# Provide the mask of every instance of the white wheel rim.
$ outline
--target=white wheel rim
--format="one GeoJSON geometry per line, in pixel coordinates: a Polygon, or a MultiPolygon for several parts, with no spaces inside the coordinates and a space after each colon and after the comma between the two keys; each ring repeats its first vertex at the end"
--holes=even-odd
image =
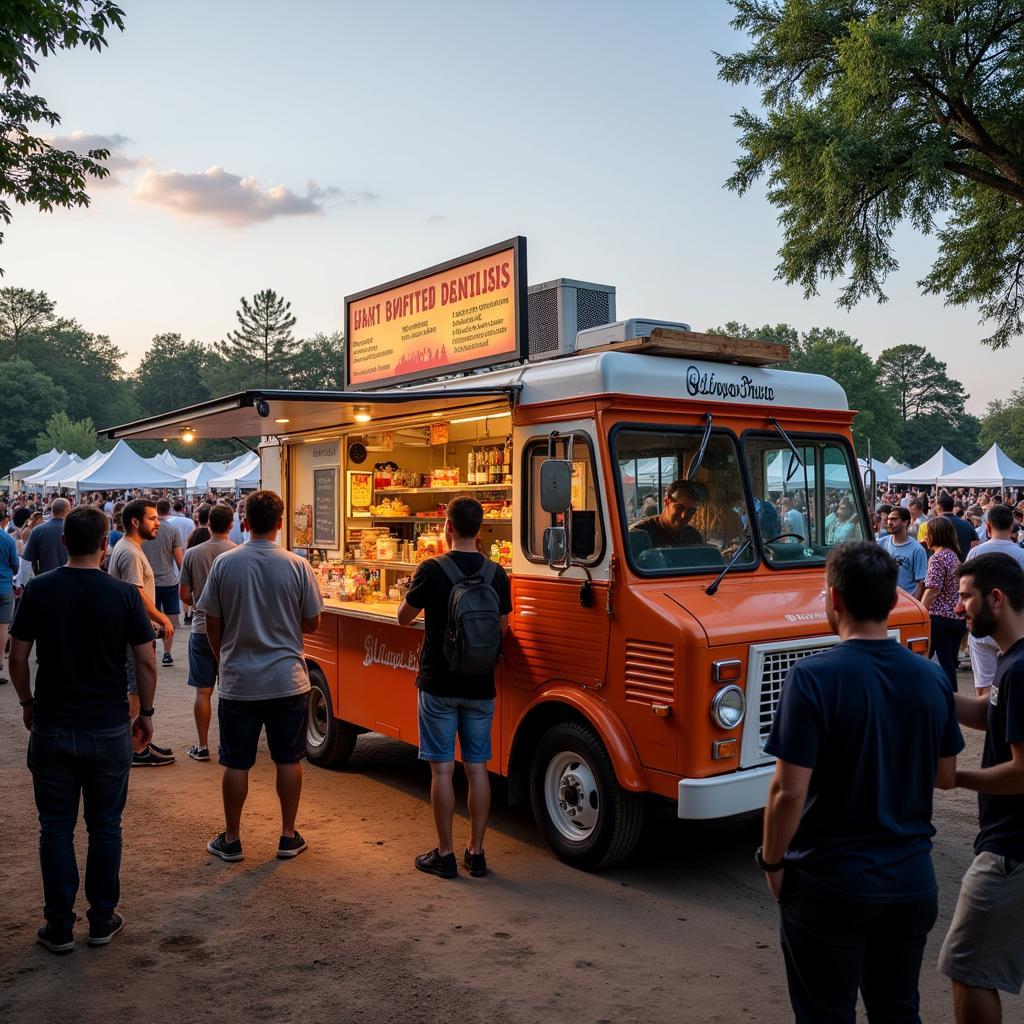
{"type": "Polygon", "coordinates": [[[328,719],[329,711],[326,699],[322,691],[317,686],[313,686],[310,692],[307,719],[307,742],[314,748],[321,747],[326,742],[329,725],[328,719]]]}
{"type": "Polygon", "coordinates": [[[592,835],[597,825],[600,813],[600,801],[596,775],[584,759],[576,752],[565,751],[555,755],[549,762],[544,777],[544,797],[548,816],[562,837],[573,843],[582,843],[592,835]]]}

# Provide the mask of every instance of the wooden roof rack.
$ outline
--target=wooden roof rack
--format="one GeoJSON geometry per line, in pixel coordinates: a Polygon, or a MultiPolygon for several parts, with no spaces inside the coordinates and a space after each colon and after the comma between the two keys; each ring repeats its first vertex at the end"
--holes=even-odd
{"type": "Polygon", "coordinates": [[[789,360],[789,347],[784,344],[751,339],[741,339],[728,336],[684,331],[659,327],[653,329],[649,335],[599,346],[578,349],[575,354],[584,354],[606,352],[625,352],[675,358],[701,359],[757,366],[784,363],[789,360]]]}

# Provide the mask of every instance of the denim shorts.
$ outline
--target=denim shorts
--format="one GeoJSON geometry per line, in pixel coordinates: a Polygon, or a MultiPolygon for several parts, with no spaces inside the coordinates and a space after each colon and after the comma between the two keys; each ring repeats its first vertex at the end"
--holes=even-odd
{"type": "Polygon", "coordinates": [[[218,670],[218,662],[214,656],[205,633],[192,633],[189,638],[188,659],[189,669],[187,682],[189,686],[199,688],[212,688],[216,682],[218,670]]]}
{"type": "Polygon", "coordinates": [[[15,602],[15,597],[13,592],[9,592],[5,594],[0,594],[0,624],[10,624],[12,620],[15,602]]]}
{"type": "Polygon", "coordinates": [[[491,758],[491,732],[495,703],[494,699],[478,700],[453,697],[438,697],[420,690],[418,704],[419,742],[419,759],[432,762],[447,762],[455,760],[455,741],[458,736],[462,762],[467,763],[487,763],[491,758]]]}
{"type": "Polygon", "coordinates": [[[219,763],[227,768],[247,770],[255,763],[260,734],[265,726],[268,747],[273,761],[278,764],[288,764],[300,762],[305,755],[309,691],[299,694],[278,698],[251,701],[221,698],[218,703],[219,741],[219,763]]]}
{"type": "Polygon", "coordinates": [[[179,614],[180,610],[180,606],[179,589],[177,584],[168,586],[158,586],[154,589],[156,590],[155,602],[157,609],[169,616],[175,616],[179,614]]]}

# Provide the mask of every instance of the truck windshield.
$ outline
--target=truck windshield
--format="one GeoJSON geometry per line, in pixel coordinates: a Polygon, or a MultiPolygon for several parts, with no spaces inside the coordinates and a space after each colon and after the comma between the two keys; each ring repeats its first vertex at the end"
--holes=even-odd
{"type": "Polygon", "coordinates": [[[846,541],[861,540],[867,536],[847,446],[837,438],[811,438],[796,436],[791,439],[799,454],[799,460],[786,441],[776,433],[770,435],[745,435],[744,452],[766,563],[779,568],[821,562],[832,547],[846,541]]]}
{"type": "MultiPolygon", "coordinates": [[[[720,571],[750,536],[751,512],[744,492],[736,440],[730,433],[713,432],[693,478],[687,479],[689,468],[701,445],[703,429],[631,428],[615,432],[614,445],[621,513],[628,538],[630,562],[638,572],[653,574],[720,571]]],[[[754,568],[759,560],[755,546],[750,543],[739,557],[732,571],[754,568]]]]}

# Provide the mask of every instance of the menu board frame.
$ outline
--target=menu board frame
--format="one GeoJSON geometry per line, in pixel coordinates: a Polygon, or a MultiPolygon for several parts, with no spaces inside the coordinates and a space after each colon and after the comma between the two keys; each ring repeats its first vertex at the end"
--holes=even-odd
{"type": "Polygon", "coordinates": [[[338,504],[339,492],[338,482],[339,466],[320,466],[313,468],[313,487],[312,504],[313,510],[312,547],[333,550],[340,549],[338,504]],[[324,534],[318,507],[318,497],[321,492],[321,481],[326,478],[329,485],[333,515],[330,535],[324,534]]]}
{"type": "Polygon", "coordinates": [[[349,470],[347,474],[346,500],[347,506],[347,517],[352,518],[367,518],[371,516],[370,508],[373,498],[373,484],[374,476],[373,471],[349,470]],[[365,490],[369,492],[369,498],[365,503],[361,501],[354,501],[355,496],[365,490]]]}
{"type": "MultiPolygon", "coordinates": [[[[345,339],[353,337],[351,310],[353,304],[394,289],[406,286],[435,275],[446,273],[506,250],[511,250],[513,255],[513,268],[510,289],[514,297],[515,346],[513,350],[502,353],[496,358],[494,353],[402,374],[361,382],[353,382],[351,372],[352,345],[346,344],[344,350],[344,391],[371,391],[413,381],[433,378],[443,374],[459,373],[492,364],[525,360],[528,352],[527,322],[528,285],[527,276],[527,239],[523,236],[515,236],[509,239],[417,272],[345,297],[344,304],[345,339]]],[[[439,339],[444,343],[452,343],[450,339],[439,339]]]]}

